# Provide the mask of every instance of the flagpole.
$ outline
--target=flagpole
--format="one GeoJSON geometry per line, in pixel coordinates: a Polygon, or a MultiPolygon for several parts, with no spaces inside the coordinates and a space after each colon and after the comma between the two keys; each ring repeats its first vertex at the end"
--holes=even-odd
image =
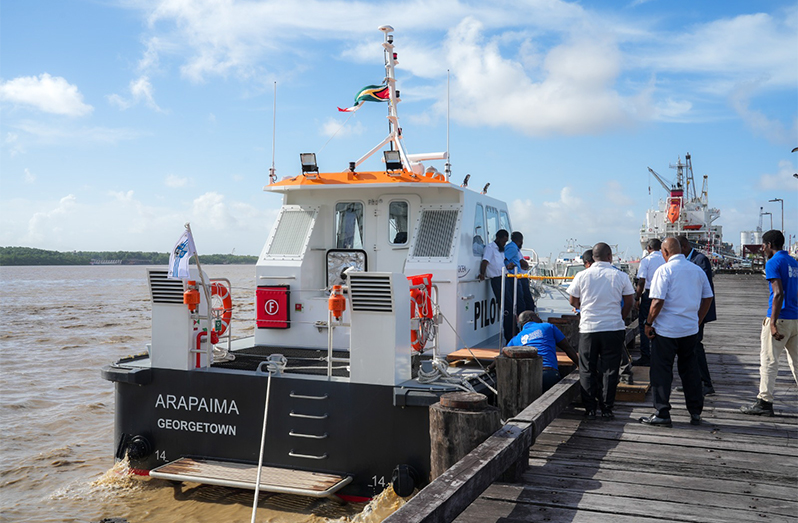
{"type": "MultiPolygon", "coordinates": [[[[195,245],[195,251],[194,256],[198,271],[200,280],[204,290],[207,306],[207,314],[208,326],[207,337],[208,347],[207,354],[209,366],[212,361],[212,354],[211,331],[213,330],[212,311],[212,306],[210,288],[206,282],[201,267],[199,259],[199,255],[196,249],[196,243],[195,245]]],[[[193,241],[193,234],[190,227],[190,222],[186,222],[185,227],[193,241]]]]}

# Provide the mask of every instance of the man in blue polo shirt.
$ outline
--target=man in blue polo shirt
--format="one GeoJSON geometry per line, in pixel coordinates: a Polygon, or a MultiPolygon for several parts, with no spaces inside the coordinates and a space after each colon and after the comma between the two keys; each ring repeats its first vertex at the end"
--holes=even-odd
{"type": "MultiPolygon", "coordinates": [[[[505,246],[505,265],[509,273],[513,273],[517,267],[519,273],[523,273],[529,270],[529,265],[522,255],[520,250],[523,246],[523,235],[520,231],[515,231],[510,235],[510,240],[505,246]]],[[[530,291],[529,280],[525,279],[518,279],[516,286],[518,290],[518,294],[517,298],[519,310],[535,310],[535,304],[530,291]]]]}
{"type": "Polygon", "coordinates": [[[787,350],[789,365],[798,384],[798,374],[796,367],[798,363],[798,262],[784,250],[784,235],[779,230],[770,230],[762,236],[764,253],[768,259],[765,269],[765,276],[770,286],[769,304],[766,317],[763,322],[760,337],[761,342],[760,355],[760,391],[754,404],[741,407],[743,414],[773,416],[773,394],[779,365],[778,360],[782,351],[787,350]]]}
{"type": "Polygon", "coordinates": [[[518,323],[521,328],[520,333],[511,339],[507,346],[524,346],[537,348],[538,353],[543,359],[543,368],[542,391],[545,392],[561,379],[559,372],[556,351],[558,347],[565,352],[574,363],[578,363],[578,355],[558,327],[552,324],[545,323],[532,311],[521,312],[518,323]]]}

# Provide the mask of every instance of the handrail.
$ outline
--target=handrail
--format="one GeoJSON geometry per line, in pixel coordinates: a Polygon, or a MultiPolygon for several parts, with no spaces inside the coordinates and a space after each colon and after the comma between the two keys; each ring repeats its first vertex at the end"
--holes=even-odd
{"type": "Polygon", "coordinates": [[[576,397],[579,391],[579,373],[572,373],[555,385],[476,448],[424,488],[413,498],[386,519],[383,523],[450,523],[511,466],[519,465],[523,468],[528,465],[529,449],[537,437],[576,397]]]}

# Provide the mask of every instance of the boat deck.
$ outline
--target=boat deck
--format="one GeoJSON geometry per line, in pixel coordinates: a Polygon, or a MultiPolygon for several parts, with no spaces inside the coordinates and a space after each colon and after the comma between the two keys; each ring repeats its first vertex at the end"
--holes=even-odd
{"type": "MultiPolygon", "coordinates": [[[[716,394],[706,397],[702,426],[691,426],[681,393],[674,391],[671,397],[673,428],[659,428],[640,425],[638,418],[653,413],[650,391],[645,403],[616,401],[615,421],[583,421],[583,411],[572,403],[538,435],[529,452],[529,466],[518,483],[493,482],[458,516],[417,519],[411,510],[397,512],[391,521],[454,521],[465,523],[546,521],[551,522],[627,523],[636,522],[798,522],[798,388],[782,355],[775,395],[776,417],[757,417],[741,414],[739,407],[753,402],[759,387],[759,332],[768,297],[767,284],[760,275],[719,275],[715,280],[719,319],[705,328],[705,347],[716,394]]],[[[414,513],[441,514],[446,508],[418,510],[414,513]]],[[[458,481],[465,484],[470,478],[459,476],[458,481]]],[[[676,372],[673,387],[680,385],[676,372]]]]}

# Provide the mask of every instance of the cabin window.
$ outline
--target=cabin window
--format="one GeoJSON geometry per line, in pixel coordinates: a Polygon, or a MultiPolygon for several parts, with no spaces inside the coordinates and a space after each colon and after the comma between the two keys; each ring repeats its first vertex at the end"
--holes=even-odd
{"type": "Polygon", "coordinates": [[[389,205],[389,243],[397,245],[403,245],[408,243],[408,218],[409,206],[406,201],[391,201],[389,205]]]}
{"type": "Polygon", "coordinates": [[[506,211],[501,211],[500,214],[500,222],[501,228],[507,230],[508,232],[512,232],[509,217],[506,211]]]}
{"type": "Polygon", "coordinates": [[[474,256],[482,257],[484,252],[487,232],[485,228],[485,220],[483,206],[478,203],[476,205],[474,223],[474,229],[472,247],[472,252],[474,256]]]}
{"type": "Polygon", "coordinates": [[[498,210],[494,207],[490,206],[486,206],[488,236],[487,240],[492,241],[500,228],[499,221],[499,214],[498,210]]]}
{"type": "Polygon", "coordinates": [[[335,228],[336,248],[341,249],[363,249],[363,204],[359,202],[341,202],[336,204],[335,211],[335,228]]]}

